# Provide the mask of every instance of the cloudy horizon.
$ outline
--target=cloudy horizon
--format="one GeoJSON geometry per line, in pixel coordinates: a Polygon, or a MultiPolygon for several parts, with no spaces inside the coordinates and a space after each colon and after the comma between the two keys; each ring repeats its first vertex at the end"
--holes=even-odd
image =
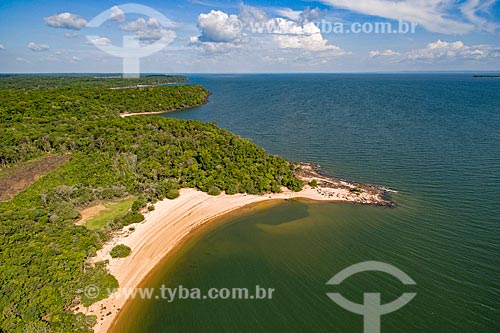
{"type": "Polygon", "coordinates": [[[500,19],[500,2],[491,0],[469,0],[463,1],[441,0],[362,0],[358,1],[336,0],[308,1],[222,1],[214,2],[177,0],[166,4],[154,1],[140,2],[161,14],[162,18],[125,12],[122,5],[106,1],[92,1],[85,4],[72,3],[28,4],[8,0],[0,8],[2,15],[0,42],[0,73],[42,73],[46,72],[71,73],[117,73],[122,71],[122,59],[105,52],[114,46],[121,47],[125,36],[135,39],[142,48],[154,45],[159,39],[167,45],[162,50],[141,59],[141,71],[152,73],[266,73],[331,72],[500,71],[500,45],[499,41],[500,19]],[[106,14],[104,22],[97,27],[89,23],[104,10],[106,14]]]}

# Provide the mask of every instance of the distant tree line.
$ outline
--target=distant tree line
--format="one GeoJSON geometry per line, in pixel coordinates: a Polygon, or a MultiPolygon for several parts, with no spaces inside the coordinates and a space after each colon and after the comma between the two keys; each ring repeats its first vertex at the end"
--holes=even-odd
{"type": "Polygon", "coordinates": [[[74,87],[79,88],[85,87],[96,88],[110,88],[141,85],[181,84],[187,82],[187,78],[183,76],[165,75],[145,75],[139,78],[123,78],[119,75],[98,75],[92,76],[86,75],[52,75],[4,74],[0,76],[0,89],[24,89],[28,90],[50,88],[74,87]]]}
{"type": "Polygon", "coordinates": [[[227,194],[281,192],[281,185],[299,191],[303,184],[293,176],[294,165],[277,156],[271,156],[255,144],[213,124],[153,116],[119,117],[119,112],[135,112],[169,110],[199,105],[205,101],[209,93],[201,86],[191,85],[113,90],[96,82],[109,80],[80,77],[1,77],[0,82],[0,166],[4,169],[16,168],[16,164],[49,153],[71,155],[68,162],[44,176],[9,202],[0,203],[0,332],[89,332],[96,317],[73,314],[70,310],[79,304],[88,305],[98,299],[88,299],[83,292],[86,285],[93,284],[103,289],[117,287],[116,279],[107,273],[103,264],[93,265],[86,264],[86,259],[94,255],[107,239],[111,230],[142,220],[141,209],[149,202],[178,196],[181,187],[194,187],[214,195],[224,190],[227,194]],[[91,230],[74,224],[79,217],[78,209],[94,201],[125,197],[131,194],[137,197],[131,211],[102,230],[91,230]]]}

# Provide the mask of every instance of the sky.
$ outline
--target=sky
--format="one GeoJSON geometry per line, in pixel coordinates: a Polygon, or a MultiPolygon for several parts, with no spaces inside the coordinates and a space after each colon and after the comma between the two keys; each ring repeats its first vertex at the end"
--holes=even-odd
{"type": "Polygon", "coordinates": [[[140,6],[108,0],[62,1],[1,0],[0,5],[0,73],[80,72],[105,73],[122,73],[125,56],[140,64],[140,71],[152,73],[255,73],[318,72],[470,71],[500,71],[500,0],[282,0],[235,1],[231,0],[201,0],[139,1],[140,6]]]}

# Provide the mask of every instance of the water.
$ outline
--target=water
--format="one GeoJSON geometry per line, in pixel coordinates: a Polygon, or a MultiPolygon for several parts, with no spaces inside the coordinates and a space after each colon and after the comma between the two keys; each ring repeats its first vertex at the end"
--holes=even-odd
{"type": "Polygon", "coordinates": [[[381,292],[383,304],[391,301],[405,292],[417,292],[416,298],[400,310],[382,317],[382,332],[500,332],[500,79],[476,79],[467,74],[402,75],[353,75],[260,75],[192,76],[191,81],[205,85],[212,93],[208,105],[165,115],[171,117],[212,121],[288,159],[318,163],[330,174],[358,181],[380,184],[399,191],[393,197],[398,206],[393,209],[342,204],[295,201],[251,206],[204,227],[173,254],[144,282],[144,286],[176,285],[207,290],[212,287],[249,287],[252,291],[256,284],[276,289],[273,300],[180,300],[175,302],[136,300],[126,307],[115,328],[115,332],[263,332],[362,332],[362,316],[347,312],[327,298],[326,292],[338,292],[355,302],[361,303],[365,292],[381,292]],[[364,272],[351,277],[339,286],[324,285],[332,276],[347,266],[366,260],[378,260],[397,266],[416,281],[417,286],[404,286],[386,274],[364,272]]]}

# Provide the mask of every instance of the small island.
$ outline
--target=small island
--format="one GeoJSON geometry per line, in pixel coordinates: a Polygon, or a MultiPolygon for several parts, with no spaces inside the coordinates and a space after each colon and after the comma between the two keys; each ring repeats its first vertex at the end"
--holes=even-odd
{"type": "Polygon", "coordinates": [[[500,78],[500,75],[473,75],[474,78],[500,78]]]}

